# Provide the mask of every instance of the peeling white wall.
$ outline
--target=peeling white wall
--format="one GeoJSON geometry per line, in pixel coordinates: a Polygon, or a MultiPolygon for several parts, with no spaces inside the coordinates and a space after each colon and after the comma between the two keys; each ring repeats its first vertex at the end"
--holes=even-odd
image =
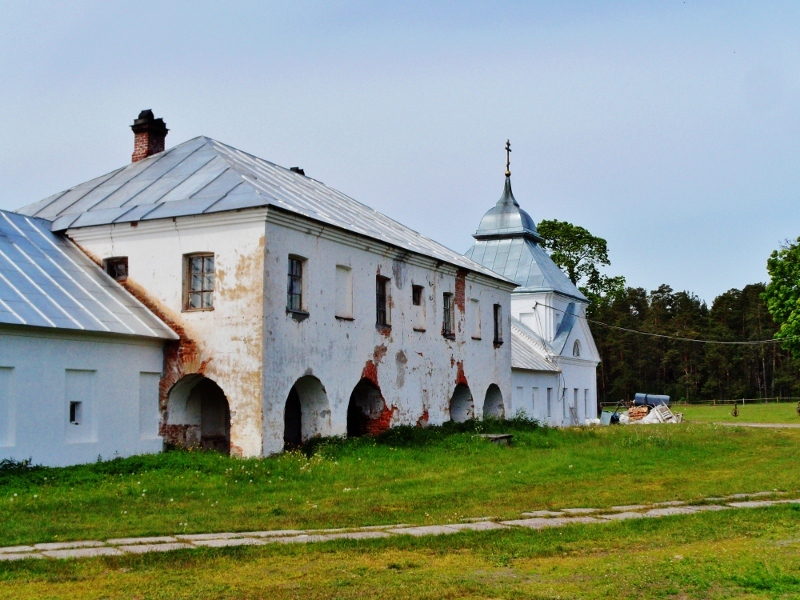
{"type": "Polygon", "coordinates": [[[449,402],[458,381],[466,381],[474,398],[474,414],[480,418],[489,385],[499,386],[507,414],[511,407],[510,285],[488,277],[467,273],[464,278],[464,310],[455,307],[455,340],[442,337],[442,293],[456,293],[456,268],[278,210],[252,209],[242,211],[118,225],[89,227],[68,231],[68,235],[95,259],[127,255],[129,263],[129,283],[142,291],[199,346],[197,360],[185,372],[203,372],[223,389],[231,408],[231,445],[234,453],[249,456],[277,452],[283,449],[284,409],[291,387],[302,377],[314,376],[321,386],[306,378],[299,395],[308,397],[308,414],[303,415],[303,434],[344,435],[350,394],[367,371],[377,379],[393,424],[441,423],[449,419],[449,402]],[[213,251],[216,271],[215,306],[212,312],[183,311],[183,254],[213,251]],[[309,316],[301,321],[286,313],[288,255],[304,257],[304,304],[309,316]],[[381,332],[376,327],[376,274],[389,278],[391,331],[381,332]],[[493,304],[502,305],[504,343],[495,348],[493,341],[493,304]],[[346,278],[340,268],[338,280],[352,280],[352,307],[337,296],[337,266],[350,268],[346,278]],[[412,285],[424,286],[423,308],[412,305],[412,285]],[[481,323],[481,339],[476,339],[474,307],[477,299],[481,323]],[[337,311],[352,310],[352,319],[337,319],[337,311]]]}
{"type": "Polygon", "coordinates": [[[159,452],[163,445],[158,433],[158,385],[163,363],[162,340],[142,340],[130,337],[33,328],[3,326],[0,330],[0,459],[32,460],[35,465],[60,466],[92,462],[99,456],[106,460],[119,456],[159,452]],[[70,400],[81,401],[81,422],[77,425],[69,423],[69,404],[70,400]]]}
{"type": "Polygon", "coordinates": [[[187,336],[198,344],[197,358],[184,365],[186,374],[201,372],[220,386],[229,402],[231,418],[231,447],[234,454],[245,456],[260,455],[262,447],[262,385],[261,381],[264,231],[265,210],[253,209],[246,211],[232,212],[139,222],[135,227],[128,223],[81,228],[67,231],[68,236],[93,257],[100,260],[113,256],[128,256],[129,282],[157,304],[159,310],[184,328],[187,336]],[[214,309],[209,311],[184,311],[184,254],[212,252],[215,258],[214,309]]]}
{"type": "Polygon", "coordinates": [[[474,339],[464,310],[455,308],[455,341],[442,336],[442,293],[456,293],[456,268],[394,249],[380,243],[273,210],[267,224],[264,293],[265,308],[264,355],[264,452],[280,451],[283,444],[283,411],[290,389],[301,376],[314,375],[324,386],[330,408],[330,434],[345,435],[348,403],[353,389],[374,364],[377,381],[389,410],[393,410],[392,424],[417,424],[426,414],[428,423],[439,424],[449,419],[449,402],[457,384],[460,367],[473,396],[476,416],[481,417],[486,391],[492,383],[499,385],[506,407],[510,410],[511,372],[510,364],[509,286],[489,278],[466,274],[463,305],[469,309],[471,299],[480,300],[482,339],[474,339]],[[285,311],[288,255],[303,256],[306,320],[298,321],[285,311]],[[336,319],[336,265],[350,267],[353,285],[353,320],[336,319]],[[389,278],[391,331],[385,334],[376,328],[376,278],[378,274],[389,278]],[[505,343],[495,348],[492,337],[493,325],[492,307],[497,302],[503,307],[505,343]],[[412,285],[424,286],[424,308],[412,305],[412,285]]]}

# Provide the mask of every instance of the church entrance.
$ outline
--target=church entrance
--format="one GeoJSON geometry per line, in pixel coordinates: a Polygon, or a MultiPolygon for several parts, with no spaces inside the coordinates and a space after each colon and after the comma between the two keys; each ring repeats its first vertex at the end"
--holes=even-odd
{"type": "Polygon", "coordinates": [[[487,390],[483,407],[483,418],[504,419],[505,415],[502,394],[499,388],[496,384],[491,384],[487,390]]]}
{"type": "Polygon", "coordinates": [[[387,408],[379,387],[365,377],[356,385],[351,395],[348,407],[347,418],[347,437],[358,437],[364,435],[376,435],[388,429],[391,423],[392,412],[387,408]]]}
{"type": "Polygon", "coordinates": [[[284,449],[289,450],[297,448],[310,439],[319,436],[326,436],[330,434],[330,410],[326,391],[319,379],[309,375],[297,380],[289,392],[284,409],[284,449]]]}
{"type": "Polygon", "coordinates": [[[230,413],[228,401],[222,389],[212,380],[201,375],[193,374],[184,377],[175,384],[169,393],[165,431],[165,441],[169,444],[180,447],[195,447],[222,452],[228,454],[230,450],[230,413]]]}
{"type": "Polygon", "coordinates": [[[472,394],[468,386],[464,384],[458,384],[455,389],[452,397],[450,403],[449,411],[451,420],[457,423],[461,423],[474,418],[474,406],[472,394]]]}

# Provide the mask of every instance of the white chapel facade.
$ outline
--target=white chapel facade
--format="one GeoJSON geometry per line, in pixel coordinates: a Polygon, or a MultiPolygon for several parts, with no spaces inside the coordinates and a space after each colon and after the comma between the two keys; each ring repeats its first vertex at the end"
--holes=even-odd
{"type": "Polygon", "coordinates": [[[511,296],[512,390],[511,413],[524,415],[554,426],[566,426],[583,424],[597,416],[596,368],[599,363],[599,354],[586,320],[587,299],[552,260],[543,248],[533,220],[520,206],[512,194],[510,172],[507,165],[503,194],[498,202],[483,217],[474,235],[475,243],[464,255],[518,284],[511,296]]]}

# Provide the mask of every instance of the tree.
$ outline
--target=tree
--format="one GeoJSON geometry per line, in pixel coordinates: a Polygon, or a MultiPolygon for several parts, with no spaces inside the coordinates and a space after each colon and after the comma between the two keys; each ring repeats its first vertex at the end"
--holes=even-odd
{"type": "Polygon", "coordinates": [[[796,356],[800,356],[800,238],[794,242],[785,242],[779,250],[773,251],[767,262],[767,269],[771,279],[764,292],[763,297],[769,311],[779,326],[776,337],[784,340],[784,348],[788,349],[796,356]]]}
{"type": "Polygon", "coordinates": [[[549,251],[551,259],[565,272],[570,279],[590,301],[589,310],[590,316],[601,305],[625,294],[625,278],[621,276],[611,277],[600,273],[598,266],[610,266],[606,240],[593,235],[585,228],[566,222],[555,220],[543,220],[536,227],[543,240],[542,246],[549,251]]]}
{"type": "Polygon", "coordinates": [[[600,279],[598,265],[608,266],[610,263],[608,258],[607,243],[605,239],[594,236],[585,228],[566,222],[555,220],[542,220],[537,226],[537,231],[543,239],[543,247],[549,251],[551,259],[566,272],[572,283],[576,285],[583,280],[600,279]]]}

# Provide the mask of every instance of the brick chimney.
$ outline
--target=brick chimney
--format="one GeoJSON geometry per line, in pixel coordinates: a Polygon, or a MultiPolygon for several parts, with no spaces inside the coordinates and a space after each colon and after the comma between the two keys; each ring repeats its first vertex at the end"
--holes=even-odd
{"type": "Polygon", "coordinates": [[[131,127],[135,135],[134,144],[134,150],[132,156],[132,162],[136,162],[157,153],[163,152],[165,148],[165,138],[169,130],[168,130],[162,118],[155,119],[152,110],[142,110],[131,127]]]}

